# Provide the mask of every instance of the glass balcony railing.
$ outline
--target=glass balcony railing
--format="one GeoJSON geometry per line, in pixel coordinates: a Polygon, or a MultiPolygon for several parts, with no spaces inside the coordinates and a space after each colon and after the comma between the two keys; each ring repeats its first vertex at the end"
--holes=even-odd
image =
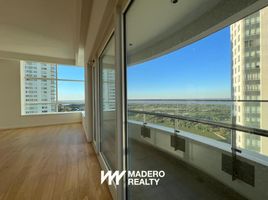
{"type": "Polygon", "coordinates": [[[264,39],[267,34],[268,11],[267,2],[257,8],[250,10],[257,1],[252,1],[251,5],[243,1],[209,1],[204,8],[203,1],[193,3],[196,7],[189,8],[186,2],[177,3],[146,1],[135,1],[130,6],[124,16],[125,22],[125,54],[128,107],[128,120],[127,139],[128,145],[127,170],[165,170],[167,175],[156,189],[152,187],[128,187],[129,199],[250,199],[259,200],[268,199],[268,123],[267,62],[264,58],[266,54],[268,41],[264,39]]]}
{"type": "MultiPolygon", "coordinates": [[[[132,102],[128,104],[128,128],[130,153],[129,160],[131,170],[148,169],[153,169],[164,170],[167,175],[159,187],[166,191],[170,192],[170,199],[175,199],[180,195],[185,198],[189,194],[193,199],[195,195],[204,198],[208,198],[203,192],[213,193],[215,199],[221,198],[226,199],[246,199],[250,197],[255,197],[251,199],[264,199],[268,198],[268,194],[265,189],[264,185],[268,183],[268,154],[267,150],[268,138],[268,130],[248,126],[237,123],[236,118],[231,116],[236,115],[233,102],[207,101],[197,102],[182,101],[180,104],[170,103],[165,104],[157,102],[153,104],[132,102]],[[187,171],[183,166],[180,162],[187,164],[187,171]],[[188,179],[184,186],[182,186],[182,180],[188,179]],[[196,179],[200,179],[200,183],[196,183],[196,179]],[[183,190],[184,194],[180,194],[183,190]]],[[[133,199],[138,199],[146,196],[162,196],[158,190],[143,189],[142,187],[133,186],[128,190],[133,199]],[[145,191],[150,193],[145,194],[145,191]]]]}

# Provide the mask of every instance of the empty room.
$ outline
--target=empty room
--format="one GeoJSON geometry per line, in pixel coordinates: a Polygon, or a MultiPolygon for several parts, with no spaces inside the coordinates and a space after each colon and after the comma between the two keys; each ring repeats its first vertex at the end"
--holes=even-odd
{"type": "Polygon", "coordinates": [[[188,200],[264,200],[268,198],[268,0],[0,0],[0,200],[188,200]]]}

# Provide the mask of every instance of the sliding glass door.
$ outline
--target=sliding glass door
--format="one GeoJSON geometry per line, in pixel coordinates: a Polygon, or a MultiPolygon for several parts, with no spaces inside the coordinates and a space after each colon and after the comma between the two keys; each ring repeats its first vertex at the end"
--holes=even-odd
{"type": "Polygon", "coordinates": [[[115,86],[115,41],[114,36],[112,36],[106,46],[99,59],[100,65],[99,64],[100,70],[100,78],[99,76],[100,82],[100,152],[103,157],[108,168],[113,170],[116,169],[116,158],[115,137],[116,131],[115,133],[116,127],[116,109],[115,86]]]}
{"type": "Polygon", "coordinates": [[[155,172],[165,171],[165,176],[137,177],[134,183],[133,178],[128,177],[128,199],[171,199],[245,199],[268,199],[267,189],[263,186],[268,183],[268,82],[268,42],[267,38],[268,14],[267,2],[260,5],[259,1],[226,1],[222,0],[174,1],[150,0],[146,1],[133,1],[125,14],[125,40],[127,79],[128,116],[127,147],[127,169],[131,171],[155,172]]]}

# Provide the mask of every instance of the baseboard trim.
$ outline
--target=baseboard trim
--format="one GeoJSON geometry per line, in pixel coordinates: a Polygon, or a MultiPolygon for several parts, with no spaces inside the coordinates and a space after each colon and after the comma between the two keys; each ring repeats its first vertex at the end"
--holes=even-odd
{"type": "Polygon", "coordinates": [[[50,126],[64,125],[69,124],[82,124],[82,121],[79,121],[75,122],[71,122],[55,123],[51,124],[35,125],[19,126],[15,127],[1,128],[0,127],[0,131],[12,130],[16,129],[20,129],[33,128],[43,127],[50,126]]]}

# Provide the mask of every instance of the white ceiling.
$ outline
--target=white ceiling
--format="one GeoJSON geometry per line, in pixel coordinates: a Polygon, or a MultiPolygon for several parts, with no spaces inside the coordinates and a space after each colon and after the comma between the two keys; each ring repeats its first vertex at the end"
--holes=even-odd
{"type": "Polygon", "coordinates": [[[131,7],[127,13],[126,20],[126,24],[127,44],[131,43],[133,46],[128,46],[128,50],[131,51],[135,49],[139,49],[153,41],[157,40],[165,35],[173,33],[166,30],[176,32],[181,28],[193,21],[216,5],[221,0],[179,0],[177,4],[172,4],[170,0],[136,0],[131,6],[131,7]],[[178,24],[180,25],[178,28],[178,24]]]}
{"type": "Polygon", "coordinates": [[[225,27],[267,5],[268,0],[252,0],[236,1],[214,0],[179,0],[175,5],[169,0],[134,0],[126,14],[126,53],[128,66],[143,62],[160,56],[191,43],[225,27]]]}
{"type": "Polygon", "coordinates": [[[38,56],[54,58],[60,60],[68,62],[74,62],[76,52],[78,47],[79,31],[79,19],[81,15],[80,10],[80,0],[0,0],[0,58],[2,53],[7,53],[11,55],[13,54],[38,56]]]}
{"type": "Polygon", "coordinates": [[[101,26],[103,23],[103,21],[107,21],[109,20],[104,17],[105,16],[105,12],[112,11],[113,11],[113,8],[108,4],[112,2],[112,0],[93,0],[92,6],[92,10],[89,23],[88,25],[87,36],[85,44],[85,62],[88,62],[91,57],[92,52],[94,52],[95,45],[98,40],[98,38],[102,33],[100,31],[102,27],[101,26]]]}

